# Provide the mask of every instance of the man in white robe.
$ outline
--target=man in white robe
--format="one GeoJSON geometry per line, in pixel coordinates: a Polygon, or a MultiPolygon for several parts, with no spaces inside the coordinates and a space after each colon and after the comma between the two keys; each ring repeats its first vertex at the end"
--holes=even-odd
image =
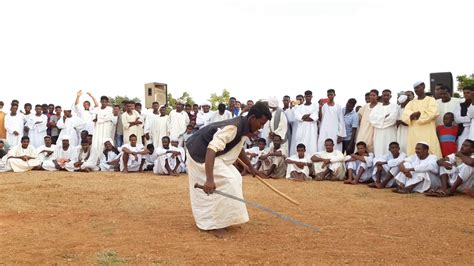
{"type": "MultiPolygon", "coordinates": [[[[308,90],[305,93],[305,103],[299,106],[295,111],[295,117],[298,122],[297,130],[295,135],[295,147],[300,143],[305,144],[307,153],[311,154],[315,154],[317,150],[318,131],[317,122],[319,118],[319,108],[318,104],[312,103],[312,92],[308,90]]],[[[293,153],[297,151],[290,151],[290,154],[293,153]]]]}
{"type": "Polygon", "coordinates": [[[16,104],[12,104],[10,110],[11,112],[5,116],[5,128],[7,132],[6,140],[8,145],[8,146],[13,147],[19,145],[22,137],[23,137],[24,127],[25,120],[24,115],[18,112],[18,105],[16,104]]]}
{"type": "Polygon", "coordinates": [[[80,142],[79,134],[82,129],[84,125],[84,121],[78,117],[72,115],[71,109],[66,106],[64,108],[64,113],[63,117],[58,120],[57,126],[61,131],[58,138],[57,143],[61,143],[64,136],[68,136],[70,145],[74,147],[79,146],[80,142]]]}
{"type": "Polygon", "coordinates": [[[403,94],[399,96],[398,101],[399,104],[397,108],[397,112],[398,112],[396,124],[397,126],[397,142],[399,143],[401,152],[406,154],[407,151],[406,146],[407,139],[408,133],[408,125],[401,120],[405,107],[408,103],[410,101],[408,96],[405,94],[403,94]]]}
{"type": "Polygon", "coordinates": [[[119,150],[113,145],[113,143],[112,139],[106,139],[104,142],[104,148],[99,158],[99,167],[101,171],[105,172],[109,172],[118,171],[119,169],[121,154],[119,150]]]}
{"type": "Polygon", "coordinates": [[[186,131],[186,128],[190,121],[188,114],[184,111],[184,102],[183,102],[179,100],[178,101],[176,105],[176,110],[172,110],[169,115],[168,122],[169,137],[172,139],[177,138],[179,141],[179,146],[182,146],[183,142],[183,136],[186,131]]]}
{"type": "Polygon", "coordinates": [[[201,109],[203,109],[197,113],[196,121],[196,125],[199,129],[200,128],[207,125],[211,123],[210,120],[214,112],[210,111],[211,103],[207,101],[201,105],[201,109]]]}
{"type": "Polygon", "coordinates": [[[451,112],[449,113],[454,113],[456,109],[460,104],[461,103],[460,99],[456,98],[452,98],[449,91],[449,87],[445,85],[441,85],[439,88],[439,94],[438,94],[440,98],[436,100],[436,101],[438,105],[438,112],[439,114],[436,120],[436,126],[443,125],[443,118],[446,113],[451,112]]]}
{"type": "Polygon", "coordinates": [[[268,127],[269,131],[269,138],[271,141],[276,134],[282,138],[281,148],[287,156],[289,152],[289,143],[288,138],[290,137],[288,129],[288,122],[285,114],[283,110],[278,107],[278,100],[275,98],[271,98],[268,103],[270,110],[272,114],[272,120],[267,122],[268,127]]]}
{"type": "Polygon", "coordinates": [[[335,147],[334,142],[332,138],[328,138],[324,143],[324,151],[320,151],[311,157],[311,160],[313,163],[315,178],[316,181],[328,180],[335,181],[343,181],[345,177],[345,166],[344,168],[345,156],[341,151],[334,148],[335,147]]]}
{"type": "Polygon", "coordinates": [[[343,184],[353,184],[353,185],[361,183],[365,183],[371,180],[372,174],[373,160],[374,156],[373,153],[368,152],[368,148],[366,143],[361,141],[356,144],[357,152],[351,155],[347,156],[345,160],[346,162],[346,166],[348,179],[343,184]]]}
{"type": "Polygon", "coordinates": [[[373,144],[374,142],[374,156],[382,156],[388,153],[387,147],[388,147],[390,143],[397,141],[397,129],[396,124],[398,113],[398,109],[397,104],[390,103],[391,95],[391,90],[384,90],[382,93],[382,104],[375,106],[369,116],[369,121],[374,129],[373,144]]]}
{"type": "Polygon", "coordinates": [[[211,115],[209,122],[212,123],[218,122],[231,119],[232,118],[232,114],[230,111],[226,110],[226,108],[225,104],[221,103],[218,106],[218,110],[211,115]]]}
{"type": "Polygon", "coordinates": [[[49,136],[47,134],[44,138],[44,144],[36,148],[36,152],[38,155],[38,157],[37,157],[42,163],[46,161],[51,160],[53,154],[56,148],[56,145],[52,144],[52,138],[49,136]]]}
{"type": "Polygon", "coordinates": [[[109,106],[109,100],[107,96],[102,96],[100,99],[100,104],[101,104],[100,108],[95,108],[92,112],[94,116],[93,122],[95,123],[95,127],[92,140],[92,148],[98,151],[102,151],[105,140],[110,139],[114,137],[112,130],[114,126],[113,121],[114,116],[113,113],[113,108],[109,106]]]}
{"type": "Polygon", "coordinates": [[[259,159],[261,162],[261,169],[259,172],[260,176],[267,178],[282,178],[286,177],[286,171],[287,167],[285,161],[288,156],[287,151],[281,147],[282,139],[279,135],[273,135],[272,142],[268,150],[259,157],[259,159]]]}
{"type": "Polygon", "coordinates": [[[340,105],[334,102],[334,97],[336,96],[334,88],[327,91],[328,102],[323,105],[321,111],[321,122],[319,134],[318,147],[318,151],[322,151],[325,150],[325,142],[328,138],[332,139],[335,145],[334,148],[339,151],[342,151],[343,140],[346,136],[346,130],[345,125],[344,114],[340,105]]]}
{"type": "Polygon", "coordinates": [[[48,120],[47,116],[43,114],[42,105],[35,105],[35,114],[31,115],[27,120],[25,125],[28,129],[28,135],[30,138],[30,144],[35,148],[40,147],[44,142],[44,138],[47,133],[47,124],[48,120]]]}
{"type": "Polygon", "coordinates": [[[152,104],[153,112],[148,115],[144,127],[145,138],[147,141],[147,143],[152,143],[154,147],[161,147],[161,138],[169,135],[168,122],[168,117],[166,114],[166,108],[164,105],[160,107],[158,103],[156,102],[152,104]]]}
{"type": "Polygon", "coordinates": [[[460,150],[465,140],[468,139],[469,135],[471,122],[471,118],[467,115],[467,111],[471,103],[471,94],[474,94],[474,86],[467,86],[463,88],[463,96],[465,100],[461,103],[457,105],[454,111],[454,116],[456,124],[458,124],[459,128],[460,134],[457,141],[458,150],[460,150]]]}
{"type": "Polygon", "coordinates": [[[296,118],[295,116],[296,110],[299,106],[303,104],[304,100],[304,99],[303,95],[299,95],[296,97],[296,101],[292,102],[290,106],[291,106],[291,109],[286,109],[285,112],[287,115],[287,119],[290,123],[290,124],[292,131],[289,154],[291,155],[295,155],[297,153],[296,148],[297,144],[298,144],[296,139],[297,135],[297,129],[299,122],[296,118]]]}
{"type": "Polygon", "coordinates": [[[287,170],[286,171],[286,179],[297,181],[311,180],[310,172],[310,168],[312,164],[310,156],[306,152],[305,145],[301,143],[297,145],[297,154],[293,155],[286,159],[287,170]]]}
{"type": "Polygon", "coordinates": [[[48,171],[55,171],[66,170],[66,164],[72,160],[75,153],[76,152],[75,147],[71,146],[69,141],[70,137],[64,134],[62,141],[61,139],[61,144],[56,145],[54,152],[51,156],[50,160],[43,161],[42,168],[48,171]]]}
{"type": "Polygon", "coordinates": [[[29,143],[29,137],[23,136],[21,139],[21,143],[9,150],[8,154],[5,156],[7,157],[5,167],[7,171],[20,172],[24,172],[29,171],[35,169],[41,169],[41,161],[37,159],[38,155],[33,147],[29,143]]]}
{"type": "Polygon", "coordinates": [[[399,187],[393,190],[394,192],[404,194],[415,192],[422,193],[430,189],[437,189],[441,184],[438,175],[439,168],[437,164],[437,156],[429,154],[429,146],[427,142],[417,142],[415,150],[416,154],[410,156],[405,159],[403,163],[400,164],[400,172],[395,178],[399,187]]]}
{"type": "Polygon", "coordinates": [[[122,153],[120,163],[120,171],[125,173],[132,172],[136,172],[140,171],[143,164],[142,159],[143,155],[149,154],[149,151],[145,148],[143,144],[139,143],[136,135],[133,134],[129,136],[128,143],[122,146],[122,153]]]}
{"type": "Polygon", "coordinates": [[[98,166],[98,152],[86,141],[82,141],[80,146],[76,147],[73,155],[70,161],[65,164],[65,169],[70,172],[78,171],[83,172],[99,171],[100,169],[98,166]]]}
{"type": "Polygon", "coordinates": [[[379,189],[392,187],[395,185],[395,181],[394,177],[397,176],[400,171],[399,165],[405,160],[406,154],[400,151],[400,147],[397,142],[393,142],[389,144],[389,152],[382,156],[375,157],[373,163],[374,163],[374,167],[372,175],[372,178],[374,182],[368,185],[370,187],[379,189]]]}
{"type": "Polygon", "coordinates": [[[169,137],[166,136],[162,138],[162,146],[157,149],[155,153],[157,157],[154,164],[153,173],[159,175],[168,175],[179,176],[179,169],[181,162],[180,158],[181,154],[179,150],[174,147],[170,145],[171,142],[169,137]]]}
{"type": "Polygon", "coordinates": [[[258,101],[250,110],[246,117],[238,117],[219,124],[210,124],[197,132],[187,141],[189,187],[192,211],[197,227],[213,233],[217,236],[223,236],[226,227],[247,222],[249,218],[245,204],[213,193],[215,189],[243,199],[242,186],[242,178],[239,171],[233,166],[238,157],[244,162],[252,174],[257,173],[246,156],[242,148],[246,140],[262,127],[271,118],[271,114],[267,106],[258,101]],[[195,184],[202,185],[204,192],[195,188],[195,184]]]}
{"type": "MultiPolygon", "coordinates": [[[[83,121],[84,121],[83,128],[80,130],[87,130],[90,134],[94,134],[94,122],[95,116],[93,112],[94,108],[91,107],[91,105],[90,101],[84,101],[82,105],[83,105],[81,108],[80,103],[80,99],[83,94],[82,89],[77,92],[75,103],[72,109],[79,118],[83,121]]],[[[90,92],[87,92],[87,95],[92,99],[94,103],[94,107],[97,108],[99,105],[97,101],[90,92]]]]}
{"type": "Polygon", "coordinates": [[[126,112],[124,112],[121,116],[123,127],[123,139],[125,144],[129,144],[130,138],[131,135],[135,135],[137,138],[137,142],[138,144],[142,144],[141,126],[143,122],[140,115],[137,111],[133,110],[134,106],[134,104],[130,102],[126,102],[126,112]]]}

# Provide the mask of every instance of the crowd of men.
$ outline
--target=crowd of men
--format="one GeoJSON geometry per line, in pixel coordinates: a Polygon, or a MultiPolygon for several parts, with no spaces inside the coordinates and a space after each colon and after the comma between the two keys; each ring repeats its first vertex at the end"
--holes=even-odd
{"type": "MultiPolygon", "coordinates": [[[[359,106],[353,97],[343,106],[335,102],[336,92],[332,89],[328,90],[325,98],[313,102],[313,94],[309,89],[292,101],[289,96],[284,96],[281,103],[276,97],[265,99],[272,116],[262,129],[245,143],[245,151],[255,169],[265,178],[285,178],[296,181],[315,180],[342,181],[346,184],[358,184],[365,183],[374,188],[389,188],[398,193],[420,192],[430,196],[442,197],[454,195],[457,190],[473,195],[474,175],[474,126],[470,127],[474,114],[474,87],[470,86],[463,88],[463,99],[452,98],[448,86],[437,84],[433,95],[426,93],[424,82],[417,82],[413,85],[414,91],[399,92],[394,102],[391,90],[372,90],[365,95],[365,105],[359,106]]],[[[10,111],[6,113],[1,110],[4,104],[0,101],[0,172],[12,171],[21,172],[32,170],[59,171],[110,171],[133,172],[151,171],[160,175],[179,175],[186,172],[186,142],[193,133],[209,124],[247,115],[254,102],[250,99],[244,104],[231,97],[228,103],[220,103],[216,111],[211,111],[211,103],[190,105],[178,100],[175,108],[168,113],[165,103],[154,102],[150,110],[143,109],[140,103],[129,102],[112,106],[107,97],[102,96],[99,102],[92,94],[87,93],[88,100],[81,102],[83,94],[80,90],[73,105],[38,104],[33,106],[27,102],[19,111],[20,103],[16,100],[12,101],[10,111]]],[[[248,173],[247,167],[236,163],[235,167],[244,175],[248,173]]]]}

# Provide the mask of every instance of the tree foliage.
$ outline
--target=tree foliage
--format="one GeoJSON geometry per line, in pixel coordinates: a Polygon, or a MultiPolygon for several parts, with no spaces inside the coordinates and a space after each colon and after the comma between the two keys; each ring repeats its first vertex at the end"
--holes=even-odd
{"type": "Polygon", "coordinates": [[[216,111],[219,103],[223,103],[227,104],[229,101],[230,96],[230,92],[226,89],[224,89],[220,95],[215,94],[217,93],[213,93],[210,95],[211,109],[216,111]]]}
{"type": "Polygon", "coordinates": [[[127,96],[121,96],[117,95],[119,96],[111,97],[109,95],[109,98],[111,105],[122,105],[123,102],[128,101],[132,101],[136,103],[141,101],[140,100],[138,97],[130,98],[127,96]]]}
{"type": "Polygon", "coordinates": [[[173,109],[175,109],[177,101],[180,100],[184,101],[185,103],[193,105],[195,103],[191,95],[187,92],[183,92],[183,94],[178,98],[174,98],[171,93],[168,93],[168,100],[167,113],[168,113],[173,109]]]}
{"type": "Polygon", "coordinates": [[[456,79],[458,83],[458,88],[457,86],[458,91],[462,91],[464,87],[469,86],[474,86],[474,74],[470,74],[472,75],[465,75],[457,76],[456,79]]]}

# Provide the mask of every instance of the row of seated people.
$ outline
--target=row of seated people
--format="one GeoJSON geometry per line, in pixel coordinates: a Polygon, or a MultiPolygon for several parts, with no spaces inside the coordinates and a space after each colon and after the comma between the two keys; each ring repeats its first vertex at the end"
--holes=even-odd
{"type": "MultiPolygon", "coordinates": [[[[429,145],[423,141],[416,144],[416,154],[409,156],[400,152],[400,145],[396,142],[389,143],[388,152],[385,156],[375,157],[372,153],[368,153],[366,144],[362,142],[357,143],[357,152],[347,156],[334,148],[333,140],[328,138],[325,142],[325,150],[312,155],[306,153],[305,145],[301,143],[297,145],[297,154],[287,157],[281,148],[281,137],[275,135],[270,146],[266,149],[266,139],[258,139],[258,146],[245,150],[254,167],[258,170],[259,175],[265,178],[285,178],[297,181],[318,180],[344,181],[345,184],[356,184],[365,183],[374,188],[392,188],[395,193],[407,193],[418,192],[440,197],[453,195],[457,190],[472,194],[474,183],[474,159],[473,155],[474,149],[474,142],[469,139],[464,142],[459,152],[451,154],[443,158],[439,158],[429,153],[429,145]]],[[[249,169],[241,168],[243,176],[247,173],[249,169]]]]}
{"type": "Polygon", "coordinates": [[[75,147],[70,145],[68,135],[63,138],[60,145],[53,145],[49,136],[44,137],[45,144],[35,150],[29,143],[29,137],[25,136],[21,139],[21,144],[14,147],[1,157],[0,164],[0,172],[23,172],[31,170],[36,170],[59,171],[63,170],[72,172],[76,171],[85,172],[98,171],[111,172],[115,171],[128,172],[135,172],[152,171],[156,174],[163,175],[176,175],[186,172],[185,159],[185,153],[183,148],[178,146],[178,140],[171,140],[166,136],[162,138],[162,147],[155,149],[153,144],[144,145],[137,143],[137,138],[134,134],[129,137],[130,142],[118,148],[113,146],[111,138],[104,141],[104,149],[100,152],[94,149],[88,139],[84,138],[79,146],[75,147]]]}

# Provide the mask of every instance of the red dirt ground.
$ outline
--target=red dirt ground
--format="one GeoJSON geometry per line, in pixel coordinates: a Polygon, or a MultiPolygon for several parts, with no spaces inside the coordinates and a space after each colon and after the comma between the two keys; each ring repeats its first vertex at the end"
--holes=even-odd
{"type": "Polygon", "coordinates": [[[321,233],[316,233],[275,218],[263,212],[249,208],[250,222],[231,229],[223,240],[202,232],[195,227],[189,204],[187,176],[167,177],[148,174],[94,173],[66,173],[31,172],[22,174],[10,173],[0,174],[0,264],[63,264],[67,263],[84,264],[203,264],[209,262],[221,264],[251,263],[268,264],[472,264],[474,256],[474,199],[461,194],[450,198],[431,198],[420,195],[399,195],[387,190],[374,190],[362,185],[356,186],[344,185],[339,182],[311,182],[301,183],[282,180],[269,180],[271,184],[301,203],[301,207],[295,207],[275,194],[255,179],[245,176],[244,187],[245,198],[321,228],[321,233]]]}

